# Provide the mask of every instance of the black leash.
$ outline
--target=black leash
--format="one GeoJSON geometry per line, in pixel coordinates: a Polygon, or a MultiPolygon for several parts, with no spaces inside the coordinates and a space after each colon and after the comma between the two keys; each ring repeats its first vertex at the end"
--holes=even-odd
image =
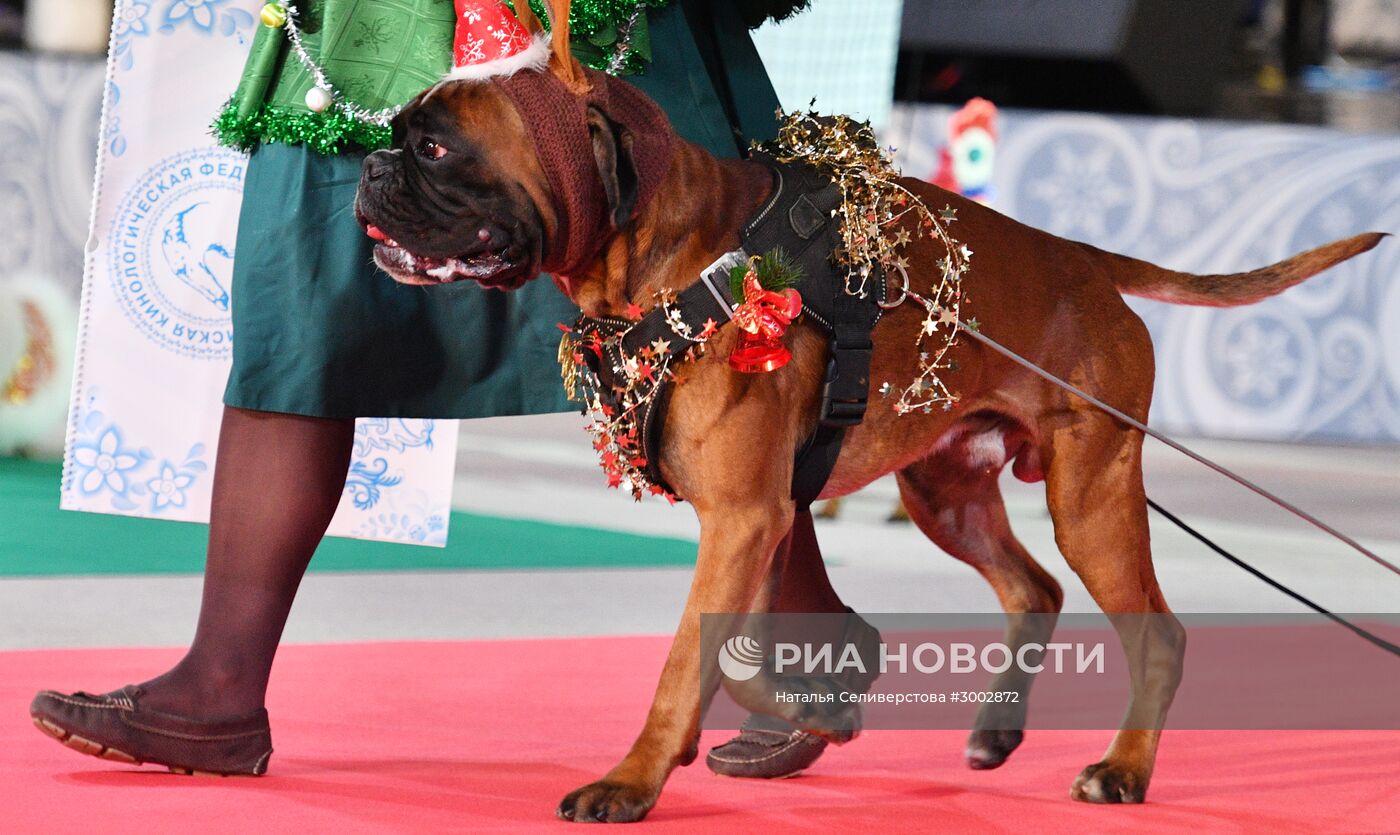
{"type": "MultiPolygon", "coordinates": [[[[961,332],[1051,383],[1080,398],[1129,426],[1157,440],[1242,485],[1332,536],[1389,571],[1400,576],[1400,568],[1361,545],[1357,541],[1240,475],[1186,447],[1175,440],[1051,373],[981,333],[959,322],[961,332]]],[[[1147,503],[1154,510],[1216,553],[1272,587],[1316,612],[1325,616],[1383,650],[1400,657],[1400,647],[1328,610],[1241,560],[1148,498],[1147,503]]]]}
{"type": "Polygon", "coordinates": [[[1051,373],[981,333],[958,322],[960,331],[1044,379],[1087,402],[1118,420],[1226,477],[1274,503],[1283,509],[1328,534],[1392,573],[1400,577],[1400,567],[1374,553],[1349,536],[1250,480],[1192,450],[1163,433],[1151,428],[1144,423],[1051,373]]]}
{"type": "Polygon", "coordinates": [[[1231,553],[1164,508],[1149,497],[1146,503],[1160,515],[1219,555],[1276,590],[1342,626],[1383,650],[1400,657],[1400,647],[1336,614],[1265,574],[1231,553]]]}

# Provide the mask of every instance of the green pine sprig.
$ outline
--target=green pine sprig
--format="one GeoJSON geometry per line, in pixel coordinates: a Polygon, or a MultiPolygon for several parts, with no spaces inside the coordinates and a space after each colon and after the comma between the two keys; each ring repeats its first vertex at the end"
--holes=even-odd
{"type": "MultiPolygon", "coordinates": [[[[754,260],[752,266],[763,289],[776,292],[795,287],[802,279],[802,268],[790,259],[781,247],[777,247],[754,260]]],[[[738,302],[744,299],[743,281],[750,268],[747,264],[730,268],[730,287],[733,298],[738,302]]]]}

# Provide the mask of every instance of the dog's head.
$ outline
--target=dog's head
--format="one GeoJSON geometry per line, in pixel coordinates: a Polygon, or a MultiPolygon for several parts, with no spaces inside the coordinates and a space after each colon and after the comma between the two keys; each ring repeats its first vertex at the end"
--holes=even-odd
{"type": "Polygon", "coordinates": [[[547,66],[526,67],[507,77],[478,80],[445,80],[412,100],[393,121],[393,148],[369,154],[364,163],[356,203],[356,217],[375,241],[375,263],[402,283],[432,285],[472,279],[489,288],[515,289],[544,270],[570,276],[593,261],[614,232],[630,221],[654,188],[669,159],[670,131],[658,108],[630,85],[580,67],[561,43],[558,28],[547,66]]]}
{"type": "Polygon", "coordinates": [[[393,149],[371,153],[364,162],[356,203],[357,218],[375,241],[375,262],[397,281],[412,284],[440,284],[471,278],[491,287],[515,288],[537,274],[556,224],[546,181],[520,117],[496,85],[463,82],[442,84],[411,102],[393,122],[393,149]]]}

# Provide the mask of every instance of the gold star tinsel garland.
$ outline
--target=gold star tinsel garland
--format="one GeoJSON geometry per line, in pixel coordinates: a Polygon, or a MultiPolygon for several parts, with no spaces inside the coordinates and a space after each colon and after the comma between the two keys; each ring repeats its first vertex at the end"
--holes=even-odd
{"type": "MultiPolygon", "coordinates": [[[[627,488],[638,502],[645,495],[661,495],[674,504],[678,498],[648,478],[641,420],[665,383],[674,379],[673,365],[700,357],[719,324],[709,319],[698,333],[682,319],[681,312],[675,308],[676,292],[664,288],[653,295],[655,303],[663,308],[668,325],[676,336],[695,343],[681,356],[670,354],[670,340],[658,339],[629,357],[620,347],[631,326],[616,321],[605,331],[596,321],[583,319],[572,329],[560,325],[564,332],[558,351],[567,397],[582,404],[593,419],[585,428],[593,437],[593,445],[611,488],[627,488]],[[606,364],[613,380],[604,398],[603,383],[587,361],[590,353],[598,364],[606,364]]],[[[634,322],[643,316],[640,307],[629,305],[628,318],[634,322]]]]}
{"type": "MultiPolygon", "coordinates": [[[[892,163],[893,150],[881,150],[869,125],[843,116],[824,117],[814,113],[778,113],[781,124],[777,140],[757,146],[780,161],[806,163],[816,167],[838,184],[844,197],[838,210],[843,246],[832,256],[845,271],[845,292],[865,296],[877,265],[884,268],[886,282],[899,275],[901,283],[891,307],[913,300],[925,309],[915,348],[919,353],[919,376],[901,391],[892,408],[901,416],[915,410],[930,413],[937,405],[949,410],[958,402],[939,375],[953,367],[946,355],[955,342],[962,306],[961,278],[968,272],[972,252],[949,235],[948,225],[956,221],[957,210],[949,206],[936,214],[902,183],[892,163]],[[938,277],[925,291],[908,285],[905,246],[920,236],[939,243],[945,255],[937,262],[938,277]]],[[[698,334],[674,307],[676,291],[664,288],[653,295],[675,335],[697,343],[679,357],[669,354],[670,341],[659,340],[630,357],[620,347],[631,325],[619,319],[604,324],[582,318],[574,328],[565,327],[558,354],[568,397],[582,403],[594,419],[586,426],[611,487],[628,489],[638,501],[646,494],[661,495],[674,503],[678,498],[648,479],[641,419],[665,382],[674,379],[674,366],[700,357],[720,324],[709,319],[698,334]],[[609,369],[613,382],[604,398],[603,383],[589,365],[589,355],[609,369]]],[[[626,320],[638,321],[645,311],[631,303],[626,320]]],[[[884,381],[879,390],[887,399],[894,391],[892,384],[884,381]]]]}
{"type": "MultiPolygon", "coordinates": [[[[564,327],[558,357],[568,398],[583,403],[594,419],[585,427],[591,436],[610,487],[629,489],[638,501],[646,494],[663,496],[674,504],[678,498],[648,478],[641,419],[665,382],[674,380],[673,366],[702,356],[708,342],[720,325],[713,319],[705,320],[698,333],[675,306],[677,292],[664,288],[653,295],[654,302],[663,308],[665,320],[675,336],[693,344],[680,356],[670,353],[672,341],[659,338],[629,357],[621,346],[632,324],[644,316],[640,307],[630,304],[626,320],[599,321],[583,319],[572,329],[564,327]],[[606,363],[613,382],[604,398],[604,385],[588,361],[590,354],[599,367],[606,363]]],[[[751,272],[764,289],[777,292],[792,287],[800,278],[800,272],[779,249],[731,265],[731,289],[737,299],[744,299],[743,278],[751,272]]]]}
{"type": "MultiPolygon", "coordinates": [[[[942,379],[941,372],[953,369],[947,353],[955,343],[962,306],[961,278],[969,271],[972,252],[949,235],[948,226],[957,220],[957,210],[949,206],[936,213],[902,183],[893,163],[894,148],[881,149],[869,123],[856,121],[844,116],[826,117],[812,112],[779,112],[780,128],[777,140],[758,146],[779,161],[807,163],[831,177],[841,190],[840,225],[844,246],[834,254],[836,262],[846,270],[845,292],[863,297],[870,291],[869,282],[876,265],[884,268],[886,281],[901,280],[890,307],[912,300],[922,305],[926,312],[915,347],[919,354],[919,376],[900,391],[892,407],[901,416],[917,409],[928,414],[935,406],[950,410],[958,400],[942,379]],[[937,262],[938,278],[925,290],[909,286],[905,246],[918,237],[927,237],[940,246],[945,255],[937,262]]],[[[887,399],[894,393],[895,386],[885,380],[878,390],[887,399]]]]}

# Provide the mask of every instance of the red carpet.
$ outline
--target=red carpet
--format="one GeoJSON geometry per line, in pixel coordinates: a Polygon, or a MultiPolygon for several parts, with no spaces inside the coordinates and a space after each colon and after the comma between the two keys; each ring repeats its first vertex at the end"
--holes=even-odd
{"type": "MultiPolygon", "coordinates": [[[[628,746],[641,723],[668,640],[658,638],[290,646],[280,656],[270,699],[276,751],[267,778],[190,778],[83,757],[38,734],[28,721],[26,705],[37,688],[110,688],[159,672],[179,657],[174,650],[96,650],[0,653],[0,832],[190,832],[565,831],[551,814],[562,794],[603,773],[628,746]]],[[[700,763],[677,772],[645,826],[649,832],[692,831],[983,832],[1400,832],[1400,732],[1168,732],[1147,805],[1138,807],[1094,807],[1070,802],[1067,788],[1078,770],[1101,755],[1111,733],[1033,731],[1005,768],[975,773],[961,766],[962,732],[870,732],[797,779],[758,784],[712,777],[700,763]]],[[[705,749],[722,738],[712,733],[703,742],[705,749]]]]}

